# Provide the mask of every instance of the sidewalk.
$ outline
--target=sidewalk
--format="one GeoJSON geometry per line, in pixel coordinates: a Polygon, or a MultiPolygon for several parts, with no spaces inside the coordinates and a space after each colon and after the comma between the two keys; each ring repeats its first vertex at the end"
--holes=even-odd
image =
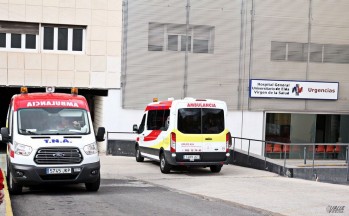
{"type": "Polygon", "coordinates": [[[234,203],[234,204],[249,208],[261,209],[279,214],[288,215],[329,215],[328,211],[332,207],[340,207],[344,206],[344,212],[337,215],[349,215],[349,187],[344,185],[338,185],[312,181],[282,177],[270,172],[263,171],[231,165],[224,166],[220,174],[215,174],[211,173],[208,168],[204,169],[195,169],[190,172],[177,171],[166,175],[161,173],[158,164],[146,160],[142,163],[137,163],[133,157],[107,156],[101,155],[101,166],[102,179],[136,179],[162,186],[182,192],[199,195],[209,199],[210,197],[234,203]]]}

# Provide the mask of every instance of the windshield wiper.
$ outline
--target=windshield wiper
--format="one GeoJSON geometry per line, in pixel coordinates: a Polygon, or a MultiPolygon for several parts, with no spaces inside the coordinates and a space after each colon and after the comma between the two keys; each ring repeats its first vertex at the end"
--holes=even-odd
{"type": "Polygon", "coordinates": [[[18,129],[22,132],[25,132],[29,134],[36,135],[38,134],[34,132],[26,129],[18,129]]]}

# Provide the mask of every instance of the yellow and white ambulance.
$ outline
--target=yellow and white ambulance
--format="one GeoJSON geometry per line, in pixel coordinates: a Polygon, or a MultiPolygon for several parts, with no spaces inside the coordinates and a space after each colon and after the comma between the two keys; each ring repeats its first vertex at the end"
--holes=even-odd
{"type": "Polygon", "coordinates": [[[10,193],[15,194],[22,193],[22,186],[31,186],[50,183],[85,183],[87,191],[98,191],[100,184],[100,160],[98,154],[98,150],[96,141],[103,141],[105,129],[102,127],[98,129],[97,136],[94,133],[91,117],[87,101],[83,96],[77,95],[77,89],[72,87],[72,94],[54,93],[54,87],[49,87],[46,93],[28,93],[27,88],[21,88],[21,93],[12,97],[8,111],[6,127],[1,128],[2,141],[7,143],[7,175],[6,175],[10,193]]]}
{"type": "Polygon", "coordinates": [[[139,126],[133,124],[133,130],[138,134],[135,147],[136,152],[136,162],[142,162],[146,158],[160,162],[160,169],[162,173],[169,173],[173,166],[201,166],[205,167],[209,166],[212,172],[220,172],[223,165],[227,163],[230,156],[231,139],[231,135],[226,126],[226,122],[227,107],[224,101],[206,99],[202,100],[191,98],[187,98],[179,100],[169,99],[170,100],[159,102],[154,102],[147,105],[141,122],[139,126]]]}

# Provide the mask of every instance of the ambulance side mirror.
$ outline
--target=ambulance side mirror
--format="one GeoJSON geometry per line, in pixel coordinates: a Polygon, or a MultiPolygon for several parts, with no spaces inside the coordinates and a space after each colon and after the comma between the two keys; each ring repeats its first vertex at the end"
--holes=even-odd
{"type": "Polygon", "coordinates": [[[4,127],[2,127],[1,130],[1,141],[5,142],[6,143],[10,141],[9,130],[8,128],[4,127]]]}
{"type": "Polygon", "coordinates": [[[133,131],[137,133],[139,133],[139,130],[137,124],[134,124],[133,127],[133,131]]]}
{"type": "Polygon", "coordinates": [[[105,128],[103,127],[99,127],[97,131],[96,138],[97,141],[100,142],[106,140],[104,138],[105,132],[105,128]]]}

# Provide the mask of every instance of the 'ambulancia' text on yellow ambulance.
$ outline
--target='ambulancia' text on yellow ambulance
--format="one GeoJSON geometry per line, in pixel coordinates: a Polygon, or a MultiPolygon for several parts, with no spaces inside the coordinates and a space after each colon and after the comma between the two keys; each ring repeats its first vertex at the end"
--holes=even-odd
{"type": "Polygon", "coordinates": [[[229,149],[231,145],[231,137],[230,133],[226,128],[226,121],[227,107],[225,101],[213,100],[201,100],[190,98],[185,99],[177,100],[170,99],[166,101],[149,103],[146,108],[140,126],[134,125],[133,129],[138,135],[136,141],[136,161],[141,162],[146,158],[160,162],[160,169],[162,173],[169,173],[173,166],[209,166],[212,172],[219,172],[224,164],[226,164],[230,156],[229,149]]]}

